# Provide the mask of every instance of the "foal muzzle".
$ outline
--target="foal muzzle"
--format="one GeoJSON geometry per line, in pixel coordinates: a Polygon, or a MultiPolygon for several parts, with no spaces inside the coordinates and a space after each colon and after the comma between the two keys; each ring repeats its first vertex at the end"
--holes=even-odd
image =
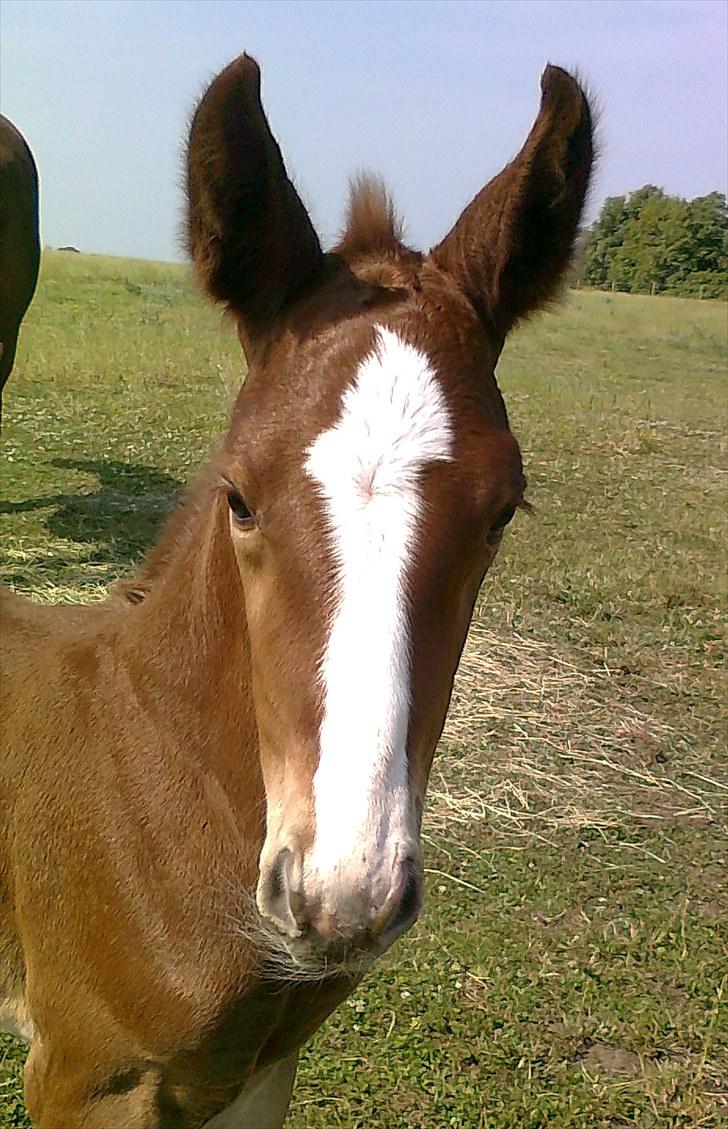
{"type": "Polygon", "coordinates": [[[348,883],[343,872],[334,871],[327,886],[307,877],[303,861],[287,848],[280,851],[270,865],[262,864],[256,898],[259,912],[289,938],[307,936],[317,947],[333,951],[344,946],[382,952],[413,924],[421,910],[423,889],[422,866],[417,853],[400,848],[394,851],[391,861],[384,862],[376,869],[369,882],[348,883]]]}

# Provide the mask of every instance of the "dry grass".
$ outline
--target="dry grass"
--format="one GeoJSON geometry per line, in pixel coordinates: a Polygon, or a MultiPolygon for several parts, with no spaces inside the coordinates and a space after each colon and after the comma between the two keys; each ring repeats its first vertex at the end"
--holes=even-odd
{"type": "MultiPolygon", "coordinates": [[[[728,777],[717,764],[707,776],[704,751],[685,739],[666,722],[635,707],[614,683],[608,666],[586,671],[555,647],[512,631],[506,635],[488,629],[476,619],[473,623],[457,677],[446,728],[431,779],[426,830],[431,837],[457,840],[459,827],[487,826],[491,833],[513,844],[535,837],[541,840],[564,830],[632,828],[661,822],[726,820],[728,816],[728,777]]],[[[614,842],[617,847],[629,849],[629,842],[614,842]]]]}

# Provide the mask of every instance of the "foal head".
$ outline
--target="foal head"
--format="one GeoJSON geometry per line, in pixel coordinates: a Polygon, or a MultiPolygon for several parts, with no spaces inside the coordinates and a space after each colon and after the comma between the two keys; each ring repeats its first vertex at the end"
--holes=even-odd
{"type": "Polygon", "coordinates": [[[501,540],[502,531],[524,498],[521,461],[493,375],[506,335],[516,321],[552,297],[570,260],[592,164],[590,112],[584,93],[568,74],[551,66],[543,73],[541,110],[521,152],[467,207],[443,241],[425,256],[404,246],[386,193],[374,180],[354,185],[345,236],[333,253],[325,254],[286,170],[261,106],[259,69],[244,55],[215,78],[193,117],[188,154],[188,240],[199,277],[210,296],[228,306],[247,356],[250,371],[236,404],[220,468],[244,599],[253,669],[252,686],[267,804],[267,826],[257,890],[258,909],[281,934],[331,950],[381,951],[416,918],[421,899],[420,817],[431,759],[443,726],[454,676],[479,588],[501,540]]]}

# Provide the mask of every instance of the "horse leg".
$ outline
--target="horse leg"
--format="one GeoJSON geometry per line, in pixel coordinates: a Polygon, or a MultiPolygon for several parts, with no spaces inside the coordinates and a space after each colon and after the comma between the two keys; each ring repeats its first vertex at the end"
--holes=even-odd
{"type": "Polygon", "coordinates": [[[5,325],[0,324],[0,417],[2,410],[2,392],[14,364],[18,336],[19,324],[12,324],[5,325]]]}
{"type": "Polygon", "coordinates": [[[298,1051],[291,1055],[270,1065],[254,1075],[244,1087],[234,1102],[206,1123],[203,1129],[281,1129],[290,1103],[298,1062],[298,1051]]]}

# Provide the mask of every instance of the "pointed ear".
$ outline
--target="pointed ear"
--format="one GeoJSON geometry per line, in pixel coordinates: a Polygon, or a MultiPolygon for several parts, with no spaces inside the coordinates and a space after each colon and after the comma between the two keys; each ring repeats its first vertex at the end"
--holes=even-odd
{"type": "Polygon", "coordinates": [[[569,265],[588,187],[593,160],[592,123],[589,102],[576,80],[562,69],[548,65],[541,79],[542,98],[540,112],[519,155],[472,200],[448,235],[432,252],[435,262],[457,279],[491,328],[503,338],[516,321],[546,303],[555,293],[569,265]]]}
{"type": "Polygon", "coordinates": [[[217,76],[199,103],[192,122],[187,153],[187,243],[201,283],[213,300],[224,302],[237,317],[244,343],[249,342],[309,278],[323,258],[319,241],[302,202],[287,175],[279,148],[272,136],[260,99],[260,72],[256,61],[243,54],[217,76]]]}

